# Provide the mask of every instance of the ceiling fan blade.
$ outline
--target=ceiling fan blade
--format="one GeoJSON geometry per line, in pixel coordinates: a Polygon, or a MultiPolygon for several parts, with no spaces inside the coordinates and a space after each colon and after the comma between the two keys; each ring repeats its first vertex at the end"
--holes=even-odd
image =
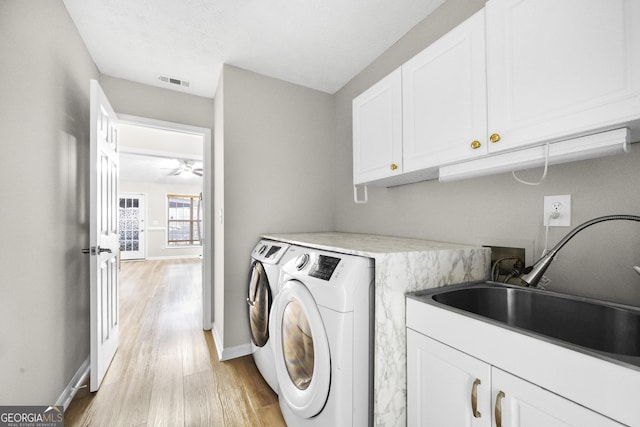
{"type": "Polygon", "coordinates": [[[201,177],[203,176],[202,172],[196,170],[192,170],[192,173],[196,175],[201,177]]]}
{"type": "Polygon", "coordinates": [[[193,168],[192,170],[194,171],[201,172],[204,170],[201,168],[193,168]]]}

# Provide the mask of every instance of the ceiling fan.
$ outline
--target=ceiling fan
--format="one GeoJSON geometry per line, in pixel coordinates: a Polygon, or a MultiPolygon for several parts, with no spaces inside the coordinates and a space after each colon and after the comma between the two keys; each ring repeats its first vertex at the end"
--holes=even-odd
{"type": "Polygon", "coordinates": [[[203,171],[202,167],[196,167],[196,162],[192,160],[180,159],[175,159],[178,164],[178,166],[167,174],[175,176],[190,172],[195,175],[202,177],[203,175],[202,171],[203,171]]]}

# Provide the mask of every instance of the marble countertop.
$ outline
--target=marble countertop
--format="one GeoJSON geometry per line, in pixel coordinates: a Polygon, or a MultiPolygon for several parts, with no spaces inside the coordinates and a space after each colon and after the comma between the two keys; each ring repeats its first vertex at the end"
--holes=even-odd
{"type": "Polygon", "coordinates": [[[348,254],[366,256],[375,258],[377,255],[395,253],[427,252],[478,248],[478,246],[467,245],[434,241],[379,235],[337,232],[317,232],[315,233],[300,233],[266,234],[260,236],[263,238],[330,251],[337,251],[348,254]]]}

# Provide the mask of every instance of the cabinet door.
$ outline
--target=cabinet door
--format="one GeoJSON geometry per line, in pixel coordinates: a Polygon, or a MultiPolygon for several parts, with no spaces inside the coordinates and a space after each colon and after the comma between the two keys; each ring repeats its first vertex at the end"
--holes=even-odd
{"type": "Polygon", "coordinates": [[[403,104],[403,153],[404,171],[408,172],[441,165],[470,158],[486,153],[487,114],[485,48],[485,27],[484,10],[481,10],[402,66],[403,104]]]}
{"type": "Polygon", "coordinates": [[[401,71],[399,68],[353,100],[353,144],[354,184],[361,184],[400,174],[402,170],[402,128],[401,71]]]}
{"type": "Polygon", "coordinates": [[[580,427],[621,427],[622,425],[584,407],[497,368],[492,367],[492,394],[494,401],[494,408],[495,426],[500,427],[567,427],[571,426],[580,427]],[[498,397],[499,392],[504,394],[498,397]]]}
{"type": "Polygon", "coordinates": [[[407,328],[407,426],[430,426],[491,427],[490,389],[490,365],[407,328]],[[476,398],[471,397],[475,391],[476,398]],[[476,410],[474,417],[474,405],[476,410]]]}
{"type": "Polygon", "coordinates": [[[488,132],[500,135],[500,140],[490,146],[489,151],[498,151],[531,144],[568,138],[618,126],[626,122],[640,118],[640,2],[634,0],[490,0],[486,7],[487,40],[488,132]]]}

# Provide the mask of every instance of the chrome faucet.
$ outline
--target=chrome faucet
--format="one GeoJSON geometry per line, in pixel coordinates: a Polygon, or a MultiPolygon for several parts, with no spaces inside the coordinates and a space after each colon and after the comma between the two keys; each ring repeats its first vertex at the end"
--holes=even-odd
{"type": "MultiPolygon", "coordinates": [[[[615,220],[627,220],[640,222],[640,216],[632,215],[606,215],[608,216],[597,217],[578,226],[571,231],[547,253],[535,262],[534,265],[526,268],[520,278],[524,285],[530,287],[536,287],[547,269],[561,248],[572,238],[581,231],[590,226],[601,222],[615,220]]],[[[638,267],[633,268],[640,274],[638,267]]]]}

